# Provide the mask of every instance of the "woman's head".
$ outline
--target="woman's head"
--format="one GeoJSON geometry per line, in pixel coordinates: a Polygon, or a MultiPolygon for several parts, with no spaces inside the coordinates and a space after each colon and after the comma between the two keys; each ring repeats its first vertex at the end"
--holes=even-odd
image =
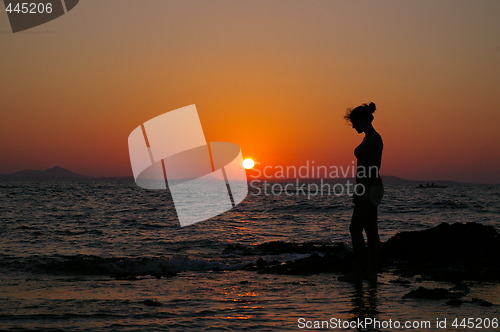
{"type": "Polygon", "coordinates": [[[348,109],[344,117],[347,121],[351,123],[353,128],[359,133],[364,132],[371,124],[374,118],[373,114],[376,109],[376,104],[372,102],[368,104],[363,104],[359,106],[352,109],[348,109]]]}

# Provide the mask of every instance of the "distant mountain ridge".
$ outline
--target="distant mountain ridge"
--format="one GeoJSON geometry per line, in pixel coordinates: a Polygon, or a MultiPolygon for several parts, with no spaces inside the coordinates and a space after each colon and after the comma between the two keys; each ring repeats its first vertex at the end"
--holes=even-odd
{"type": "Polygon", "coordinates": [[[10,174],[4,174],[0,175],[0,179],[8,179],[19,180],[42,180],[46,179],[57,180],[85,179],[89,179],[93,177],[91,177],[79,174],[66,169],[59,166],[57,166],[44,170],[25,170],[10,174]]]}
{"type": "MultiPolygon", "coordinates": [[[[111,180],[119,180],[134,181],[132,176],[93,177],[80,174],[59,166],[57,166],[44,170],[25,170],[9,174],[0,174],[0,180],[90,180],[94,179],[111,180]]],[[[384,183],[391,184],[397,183],[416,184],[436,183],[437,184],[456,184],[461,183],[456,181],[414,180],[410,180],[394,176],[382,176],[384,183]]],[[[352,178],[341,178],[337,179],[325,179],[325,182],[343,182],[348,181],[353,182],[356,180],[352,178]]],[[[296,179],[266,179],[271,182],[288,182],[293,181],[296,179]]],[[[310,179],[300,179],[301,182],[316,182],[321,180],[312,178],[310,179]]],[[[253,179],[256,180],[265,180],[263,179],[253,179]]],[[[249,177],[249,181],[253,180],[249,177]]]]}

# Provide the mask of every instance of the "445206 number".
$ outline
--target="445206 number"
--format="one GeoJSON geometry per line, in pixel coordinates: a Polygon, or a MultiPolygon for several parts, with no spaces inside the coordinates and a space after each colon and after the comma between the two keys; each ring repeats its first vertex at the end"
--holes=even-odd
{"type": "Polygon", "coordinates": [[[49,3],[36,3],[33,2],[29,3],[17,3],[13,7],[13,3],[9,3],[6,8],[7,13],[11,13],[34,14],[41,14],[45,13],[50,14],[53,10],[52,5],[49,1],[49,3]]]}

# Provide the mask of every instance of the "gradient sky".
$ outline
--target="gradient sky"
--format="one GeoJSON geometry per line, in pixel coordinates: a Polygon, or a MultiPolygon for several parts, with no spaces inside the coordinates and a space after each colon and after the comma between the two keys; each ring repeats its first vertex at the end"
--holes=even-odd
{"type": "Polygon", "coordinates": [[[161,113],[195,103],[208,141],[227,141],[240,145],[245,157],[252,157],[263,165],[303,165],[308,159],[324,165],[351,165],[354,147],[363,139],[342,120],[346,108],[374,100],[378,108],[374,125],[384,138],[385,146],[381,173],[412,179],[500,183],[500,1],[363,1],[301,0],[245,1],[83,0],[69,13],[44,25],[16,34],[11,33],[6,14],[0,12],[0,174],[27,169],[43,169],[58,165],[88,175],[131,175],[127,144],[128,134],[141,123],[161,113]]]}

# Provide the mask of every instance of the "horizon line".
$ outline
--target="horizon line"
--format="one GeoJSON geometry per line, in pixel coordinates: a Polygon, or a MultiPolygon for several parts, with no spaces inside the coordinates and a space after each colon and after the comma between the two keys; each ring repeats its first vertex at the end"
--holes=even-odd
{"type": "MultiPolygon", "coordinates": [[[[40,170],[30,169],[26,169],[11,173],[0,173],[1,178],[15,177],[16,176],[22,177],[25,174],[20,174],[18,173],[34,172],[38,174],[31,174],[31,178],[37,176],[43,177],[44,173],[53,170],[57,170],[71,174],[66,174],[66,179],[73,177],[73,179],[80,177],[80,179],[126,179],[134,179],[133,175],[102,175],[94,176],[81,174],[60,166],[54,166],[49,168],[40,170]]],[[[253,180],[267,180],[275,182],[281,182],[301,180],[317,181],[324,180],[329,182],[338,181],[343,181],[356,180],[352,177],[322,178],[313,177],[279,178],[264,178],[260,177],[258,178],[247,178],[249,182],[253,180]]],[[[474,184],[497,185],[500,183],[494,183],[466,182],[454,180],[414,180],[392,175],[381,175],[382,178],[398,180],[415,183],[445,183],[468,184],[474,184]]],[[[50,179],[50,174],[46,176],[50,179]]],[[[54,180],[57,176],[53,176],[54,180]]]]}

